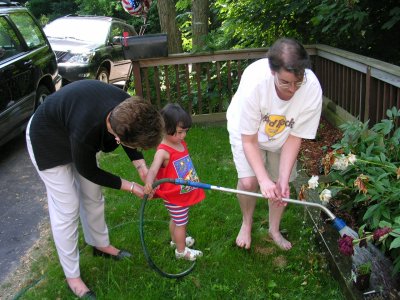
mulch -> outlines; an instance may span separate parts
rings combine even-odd
[[[324,156],[333,144],[337,143],[342,138],[342,134],[341,130],[331,124],[322,116],[320,123],[317,133],[316,138],[312,140],[303,140],[301,146],[299,155],[299,159],[302,165],[302,167],[309,176],[314,175],[319,175],[323,173],[323,169],[321,169],[321,161]]]

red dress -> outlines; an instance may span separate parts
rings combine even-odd
[[[166,151],[171,155],[167,166],[160,168],[156,177],[157,180],[165,178],[170,178],[174,179],[178,178],[191,181],[200,182],[192,161],[189,155],[186,143],[183,141],[184,150],[181,152],[164,144],[160,144],[157,149],[162,149]],[[202,201],[205,197],[205,193],[203,189],[182,185],[178,185],[170,183],[162,183],[156,191],[155,197],[161,198],[173,204],[181,206],[190,206]]]

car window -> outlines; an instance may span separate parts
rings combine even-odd
[[[26,42],[29,49],[33,49],[41,46],[46,45],[46,40],[42,33],[40,29],[32,18],[28,13],[24,12],[12,14],[11,13],[10,17],[18,28]]]
[[[0,17],[0,61],[6,60],[7,59],[23,51],[20,42],[17,37],[16,34],[8,22],[4,17]]]
[[[124,32],[128,32],[129,34],[127,35],[131,36],[135,36],[137,35],[136,31],[132,28],[128,26],[123,26],[123,30]]]
[[[45,26],[44,30],[48,38],[69,39],[73,39],[77,40],[104,44],[107,38],[107,35],[109,31],[109,22],[107,22],[96,20],[79,19],[67,18],[63,18],[54,21]]]
[[[129,27],[123,24],[119,23],[113,23],[111,29],[110,42],[112,41],[114,37],[129,36],[133,36],[137,35],[136,32]],[[126,32],[129,34],[125,35],[124,36],[124,32]]]

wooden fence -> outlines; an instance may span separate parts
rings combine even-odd
[[[246,49],[194,54],[176,54],[161,58],[145,59],[132,62],[132,70],[129,82],[133,80],[136,94],[141,95],[159,107],[163,106],[168,102],[177,102],[194,115],[213,114],[220,114],[225,112],[240,81],[241,75],[246,66],[255,60],[266,57],[267,47],[256,49]],[[386,117],[386,110],[394,106],[400,109],[400,67],[380,61],[324,45],[309,45],[305,46],[312,59],[313,69],[320,81],[324,94],[334,105],[343,109],[361,121],[370,120],[371,126]]]

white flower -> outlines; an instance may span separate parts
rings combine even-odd
[[[357,160],[356,155],[355,155],[351,153],[349,153],[347,157],[349,163],[353,165]]]
[[[309,179],[308,184],[309,189],[313,189],[317,188],[319,183],[318,184],[319,176],[314,176],[314,175]]]
[[[319,196],[319,197],[321,201],[324,205],[328,204],[330,199],[332,198],[332,194],[330,190],[328,189],[324,189]]]
[[[344,170],[348,167],[349,161],[349,159],[342,154],[340,157],[336,157],[334,162],[332,166],[333,169],[338,170]]]

